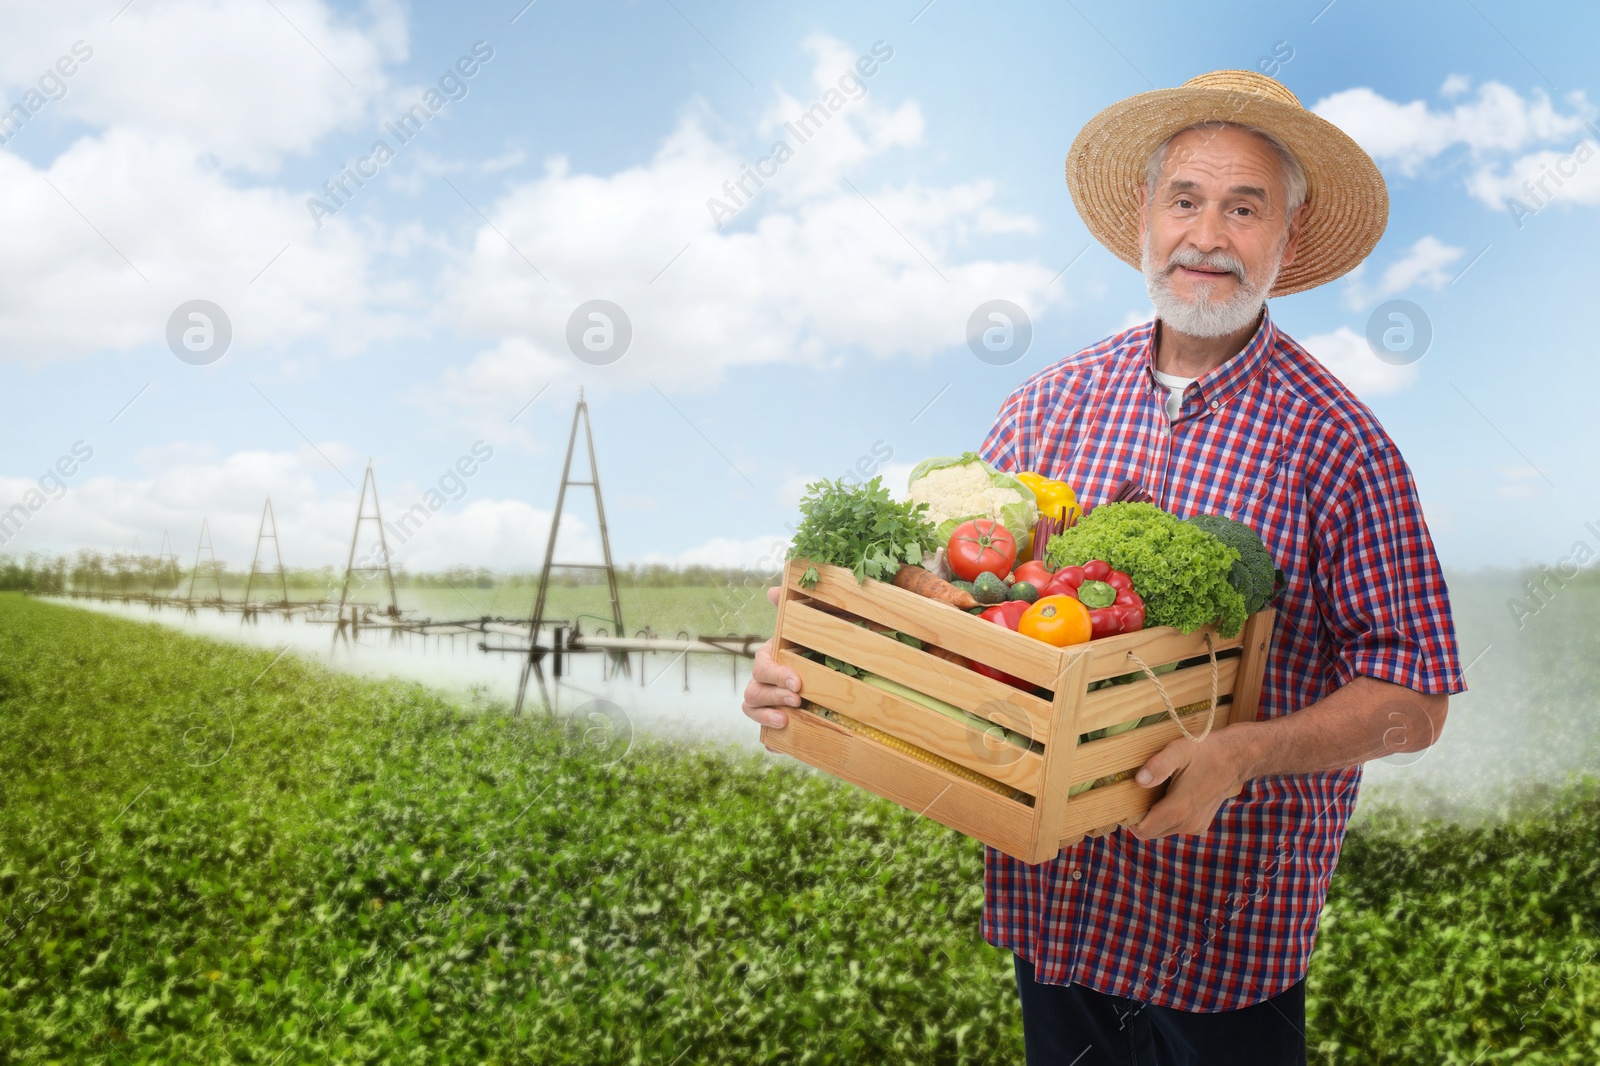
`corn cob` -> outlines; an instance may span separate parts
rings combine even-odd
[[[1134,768],[1119,772],[1073,786],[1069,790],[1069,797],[1073,797],[1095,788],[1129,779],[1135,774]],[[1210,707],[1210,700],[1207,699],[1176,708],[1177,714],[1181,716],[1198,711],[1203,711]],[[1137,724],[1141,726],[1150,725],[1168,719],[1167,712],[1159,712],[1139,720]]]
[[[1031,805],[1033,801],[1031,797],[1011,786],[983,775],[971,769],[841,713],[807,702],[806,708],[853,731],[857,732],[902,753],[925,762],[947,772],[1011,799]]]

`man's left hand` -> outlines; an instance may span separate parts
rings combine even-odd
[[[1247,776],[1242,743],[1247,731],[1236,724],[1213,731],[1204,741],[1196,742],[1180,736],[1149,759],[1134,778],[1139,785],[1152,789],[1171,778],[1167,792],[1131,830],[1142,841],[1180,834],[1201,834],[1207,831],[1223,802],[1239,793]]]

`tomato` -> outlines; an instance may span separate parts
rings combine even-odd
[[[1086,578],[1104,582],[1111,571],[1109,564],[1101,560],[1089,560],[1082,568]]]
[[[1002,525],[990,519],[975,519],[964,523],[956,528],[947,545],[947,557],[952,571],[959,578],[966,581],[974,581],[980,573],[989,572],[1002,579],[1011,571],[1016,559],[1017,547],[1014,536]]]
[[[981,663],[974,661],[969,663],[970,668],[979,674],[1023,690],[1031,692],[1034,686],[1023,680]]]
[[[1046,588],[1055,574],[1043,561],[1033,560],[1018,565],[1012,575],[1014,581],[1025,581],[1040,589]]]
[[[1102,580],[1116,589],[1120,590],[1132,588],[1132,582],[1130,576],[1120,571],[1111,570]]]
[[[1113,606],[1094,609],[1087,612],[1092,631],[1092,639],[1096,639],[1117,634],[1122,631],[1122,621],[1118,614],[1118,608]]]
[[[1076,598],[1066,595],[1047,595],[1031,605],[1021,618],[1018,625],[1018,632],[1058,647],[1062,647],[1086,642],[1091,639],[1092,629],[1089,611]]]

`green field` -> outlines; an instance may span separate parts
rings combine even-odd
[[[366,1063],[1021,1062],[1020,1032],[1009,958],[980,941],[980,846],[857,790],[761,755],[637,738],[629,746],[600,726],[463,709],[418,686],[353,679],[301,661],[5,593],[0,609],[0,1058],[24,1063]],[[1310,975],[1310,1041],[1317,1063],[1593,1063],[1600,1040],[1600,786],[1592,781],[1526,800],[1532,813],[1472,829],[1368,815],[1349,835]]]
[[[618,587],[625,630],[631,635],[647,628],[655,634],[670,637],[682,632],[697,635],[757,633],[770,636],[777,614],[764,593],[766,582],[756,581],[747,586],[736,586]],[[396,594],[401,609],[414,618],[462,619],[483,617],[528,618],[532,614],[536,589],[526,585],[500,585],[484,587],[400,587]],[[604,585],[551,586],[545,616],[578,621],[591,635],[599,628],[612,629],[609,595]],[[337,604],[340,589],[293,585],[288,589],[291,600],[308,602],[324,599]],[[349,599],[381,608],[388,604],[388,590],[379,581],[354,589]],[[233,602],[242,601],[242,589],[225,590],[225,598]],[[279,594],[274,590],[265,595],[253,592],[252,601],[266,602]],[[205,588],[195,594],[203,599]]]
[[[697,635],[748,633],[771,634],[777,611],[767,600],[762,587],[623,587],[618,588],[625,628],[630,635],[648,626],[655,634],[670,637],[682,632]],[[499,586],[487,589],[411,588],[398,590],[401,607],[432,618],[476,617],[484,614],[511,617],[531,617],[534,588]],[[579,621],[586,631],[593,633],[597,627],[612,628],[609,596],[603,585],[589,585],[574,587],[553,586],[545,613]]]

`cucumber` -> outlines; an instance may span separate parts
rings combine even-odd
[[[973,584],[972,594],[979,603],[986,605],[992,605],[1005,602],[1011,591],[1002,579],[990,572],[982,572]]]

